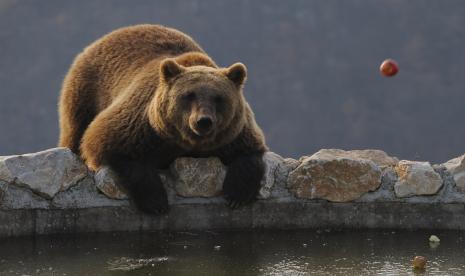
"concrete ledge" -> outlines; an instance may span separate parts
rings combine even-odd
[[[160,172],[166,188],[171,209],[168,214],[161,216],[146,215],[136,210],[114,180],[111,171],[106,167],[96,173],[89,171],[79,158],[66,149],[58,148],[32,154],[0,157],[0,237],[43,234],[120,231],[186,230],[264,228],[385,228],[408,229],[465,229],[465,198],[463,176],[465,170],[464,157],[459,157],[441,165],[431,165],[427,162],[399,160],[380,151],[358,151],[322,150],[310,156],[294,160],[270,152],[265,155],[266,170],[258,202],[235,210],[228,209],[221,195],[221,185],[227,168],[215,158],[199,159],[185,158],[177,159],[169,171]]]
[[[396,203],[347,203],[307,202],[284,202],[280,203],[260,201],[254,205],[237,210],[231,210],[222,204],[195,204],[177,205],[173,207],[168,215],[156,217],[142,214],[129,207],[106,207],[75,209],[58,209],[44,210],[38,209],[0,210],[0,230],[1,236],[13,236],[43,234],[97,232],[120,231],[144,231],[167,230],[179,231],[188,230],[223,229],[241,229],[264,228],[282,229],[297,228],[334,228],[431,229],[448,229],[465,230],[465,204],[460,204]]]

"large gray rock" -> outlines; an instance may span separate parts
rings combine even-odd
[[[401,160],[394,169],[398,175],[398,179],[394,186],[395,193],[397,197],[407,197],[419,195],[433,195],[437,193],[443,184],[443,182],[439,174],[435,172],[429,162],[424,162]]]
[[[264,176],[262,180],[261,185],[262,186],[259,192],[259,197],[264,199],[270,197],[272,189],[273,189],[276,176],[275,175],[276,172],[284,161],[282,157],[277,154],[272,152],[267,152],[269,153],[265,153],[264,157],[265,163],[265,169]]]
[[[445,166],[447,170],[453,177],[457,187],[462,191],[465,191],[465,155],[462,155],[462,156],[452,159],[443,164]]]
[[[226,169],[225,167],[218,158],[177,158],[172,164],[170,168],[175,181],[175,189],[178,195],[184,197],[211,197],[218,196],[222,190],[222,186],[226,173]]]
[[[273,191],[286,186],[289,173],[299,165],[299,161],[295,160],[291,158],[284,158],[277,154],[273,152],[266,152],[263,157],[265,165],[265,171],[264,176],[261,182],[261,188],[259,192],[259,199],[266,199],[272,196]]]
[[[64,148],[56,148],[34,153],[21,155],[0,157],[0,180],[29,189],[33,192],[47,198],[53,198],[58,192],[67,190],[71,186],[75,185],[82,179],[88,175],[88,169],[82,161],[68,149]]]
[[[297,197],[309,199],[320,198],[335,202],[345,202],[355,200],[367,192],[376,190],[379,186],[381,182],[381,170],[372,160],[363,159],[340,150],[336,151],[332,150],[322,150],[309,157],[300,158],[301,164],[289,174],[288,185],[289,190]]]
[[[21,187],[1,181],[0,182],[0,209],[46,209],[50,207],[50,201],[34,193],[30,190],[24,187]]]

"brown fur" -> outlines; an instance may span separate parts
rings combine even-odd
[[[167,210],[166,193],[155,170],[166,167],[176,158],[182,156],[192,156],[196,157],[217,156],[229,167],[224,186],[225,196],[232,206],[253,200],[257,194],[264,168],[261,158],[266,148],[262,132],[255,122],[254,116],[242,93],[242,89],[246,76],[245,66],[239,63],[226,68],[219,68],[191,38],[176,30],[156,25],[138,25],[117,30],[96,41],[84,50],[75,60],[64,81],[59,105],[60,121],[60,146],[67,147],[82,157],[90,167],[95,170],[102,166],[109,166],[117,173],[120,183],[127,188],[135,202],[142,210],[150,212],[162,212]],[[199,123],[202,118],[208,118],[207,128]]]

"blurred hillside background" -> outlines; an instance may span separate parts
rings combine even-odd
[[[249,76],[245,91],[272,150],[286,156],[295,157],[313,153],[321,148],[363,149],[368,148],[382,149],[400,158],[427,160],[442,162],[465,152],[465,0],[432,1],[370,0],[273,1],[265,0],[221,0],[119,1],[115,0],[79,1],[45,0],[0,0],[0,155],[16,154],[36,151],[56,146],[58,134],[57,101],[62,81],[74,57],[86,46],[103,35],[117,28],[137,23],[158,23],[177,28],[192,36],[219,65],[227,66],[239,60],[248,66]],[[381,77],[378,70],[380,63],[386,58],[395,58],[400,66],[400,73],[394,78]]]

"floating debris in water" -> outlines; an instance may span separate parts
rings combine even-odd
[[[304,243],[301,245],[305,248],[308,246],[306,245],[308,244]]]
[[[215,247],[214,245],[214,250],[219,251],[221,248],[221,246],[217,245]]]
[[[415,257],[412,261],[412,265],[414,269],[420,270],[424,270],[427,262],[425,257],[421,256],[415,256]]]
[[[434,243],[439,243],[440,241],[440,239],[435,235],[431,235],[429,238],[429,242]]]
[[[431,235],[429,239],[429,245],[431,249],[433,249],[437,248],[440,244],[440,240],[437,236],[433,235]]]
[[[155,266],[155,264],[169,260],[168,259],[168,257],[163,257],[143,259],[136,259],[125,257],[120,257],[122,258],[118,258],[108,261],[108,270],[111,271],[130,271],[139,269],[144,267],[151,266]]]

